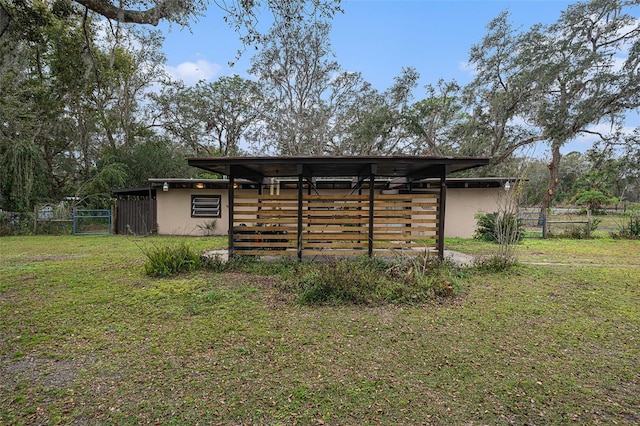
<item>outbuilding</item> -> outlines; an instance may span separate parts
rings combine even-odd
[[[427,251],[442,256],[444,248],[444,237],[472,237],[475,227],[477,214],[498,211],[507,178],[451,178],[449,174],[489,164],[487,158],[392,156],[352,157],[250,157],[194,158],[188,160],[189,164],[223,177],[219,179],[152,178],[147,192],[155,197],[153,210],[154,230],[163,235],[228,235],[230,255],[286,255],[300,258],[321,255],[388,255],[399,252],[416,253]]]

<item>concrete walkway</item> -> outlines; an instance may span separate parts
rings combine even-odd
[[[464,267],[468,267],[473,265],[475,258],[474,256],[451,250],[444,250],[444,258],[452,263],[457,266]],[[228,250],[213,250],[207,252],[203,254],[203,257],[209,258],[218,257],[224,262],[228,261]],[[279,256],[262,256],[261,259],[266,260],[277,259]]]

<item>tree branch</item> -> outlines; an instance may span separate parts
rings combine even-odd
[[[76,2],[93,11],[109,19],[127,23],[148,24],[157,26],[160,20],[171,18],[176,14],[184,13],[186,10],[180,8],[178,1],[175,6],[170,6],[170,0],[166,0],[156,3],[156,6],[145,10],[136,10],[126,9],[114,5],[111,1],[97,0],[75,0]]]

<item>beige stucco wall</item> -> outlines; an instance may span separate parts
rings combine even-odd
[[[212,231],[213,235],[226,235],[228,227],[228,191],[225,189],[177,189],[171,188],[168,192],[158,191],[157,196],[157,212],[158,234],[165,235],[190,235],[194,236],[203,235],[207,235],[207,231],[198,227],[198,225],[203,225],[215,219],[217,221],[216,228]],[[221,195],[221,217],[217,218],[195,218],[191,217],[191,195]]]
[[[445,238],[457,237],[464,238],[472,238],[476,227],[475,215],[478,213],[491,213],[497,211],[500,198],[504,193],[503,188],[449,188],[447,191],[447,201],[445,209]]]
[[[228,231],[228,191],[223,189],[172,189],[166,192],[159,191],[157,195],[157,211],[158,233],[162,235],[206,235],[206,231],[197,226],[209,222],[213,218],[191,218],[191,195],[221,195],[222,209],[222,216],[218,219],[213,235],[226,235]],[[497,211],[499,200],[504,192],[502,188],[448,188],[447,193],[447,198],[445,222],[445,237],[451,237],[472,238],[476,227],[475,215],[480,212],[489,213]],[[280,193],[297,193],[297,191],[284,191]]]

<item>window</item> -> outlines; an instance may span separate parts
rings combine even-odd
[[[199,196],[192,195],[191,202],[191,217],[221,217],[221,211],[220,207],[221,203],[221,195],[197,195]]]

